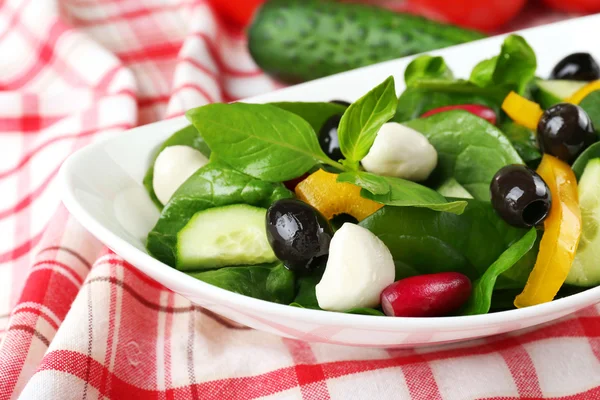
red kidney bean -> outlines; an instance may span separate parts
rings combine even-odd
[[[432,110],[428,111],[421,115],[422,118],[430,116],[439,113],[447,111],[456,110],[460,109],[469,112],[486,120],[495,126],[496,122],[496,114],[491,108],[484,106],[476,104],[465,104],[461,105],[453,105],[436,108]]]
[[[416,276],[403,279],[395,282],[386,288],[381,295],[381,303],[384,313],[389,316],[404,317],[434,317],[448,315],[458,310],[468,299],[471,293],[471,281],[463,274],[455,272],[438,273]]]

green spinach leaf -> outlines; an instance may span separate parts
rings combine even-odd
[[[317,134],[318,135],[322,127],[327,120],[334,115],[342,115],[347,107],[335,103],[317,102],[278,102],[270,104],[299,116],[309,123]]]
[[[385,206],[358,224],[368,229],[381,239],[389,249],[394,259],[396,267],[396,280],[411,276],[430,273],[453,271],[464,273],[473,280],[479,278],[504,251],[524,235],[528,231],[510,226],[497,216],[490,203],[467,199],[468,205],[462,215],[442,213],[423,208],[399,207]]]
[[[342,117],[338,129],[338,135],[341,151],[347,159],[345,165],[353,169],[358,169],[358,163],[369,151],[381,126],[393,117],[397,106],[397,100],[394,79],[391,75],[384,82],[377,86],[365,95],[350,105]]]
[[[295,178],[306,172],[318,162],[342,167],[338,163],[328,158],[321,149],[314,131],[309,123],[297,115],[272,105],[260,104],[234,103],[230,104],[211,104],[190,110],[186,114],[209,146],[219,159],[239,171],[256,178],[271,182],[279,182]]]
[[[453,79],[453,74],[446,64],[443,58],[438,56],[423,55],[416,58],[406,67],[404,75],[405,82],[407,86],[410,86],[417,81],[421,79],[436,79],[449,80]]]
[[[600,142],[596,142],[589,147],[582,153],[580,154],[572,165],[572,169],[574,172],[578,180],[580,179],[586,167],[589,160],[596,158],[600,158]]]
[[[537,233],[534,227],[529,232],[503,252],[500,256],[485,272],[481,277],[474,282],[471,296],[466,306],[462,311],[462,315],[469,315],[484,314],[490,311],[492,296],[497,278],[503,273],[512,267],[533,248],[537,238]]]
[[[287,304],[294,298],[295,290],[295,281],[294,274],[283,266],[282,262],[277,262],[270,264],[264,264],[248,266],[238,266],[226,267],[214,270],[188,273],[192,277],[226,290],[259,299],[283,304]]]
[[[177,242],[177,234],[196,212],[213,207],[244,203],[255,206],[267,208],[273,201],[283,198],[290,198],[294,196],[280,183],[276,184],[263,181],[234,170],[223,164],[211,162],[199,170],[187,180],[174,194],[169,202],[165,207],[157,223],[149,234],[147,240],[147,248],[151,254],[159,260],[171,266],[175,266],[175,254]]]
[[[498,55],[493,57],[482,61],[476,65],[472,71],[470,76],[469,81],[481,87],[486,87],[492,82],[493,78],[494,71],[496,67],[498,59]]]
[[[370,308],[366,308],[362,307],[364,308],[353,308],[349,310],[345,311],[345,313],[352,314],[366,315],[377,316],[385,316],[385,315],[381,310],[377,309]]]
[[[460,214],[463,212],[467,204],[465,201],[457,201],[449,202],[444,196],[432,189],[417,183],[399,178],[379,176],[366,172],[357,171],[339,174],[338,181],[351,183],[361,187],[361,196],[383,204],[394,206],[413,207],[423,207],[438,211],[442,211]],[[383,189],[387,186],[387,190]]]
[[[211,152],[209,148],[192,124],[176,132],[165,141],[159,148],[155,154],[143,180],[143,184],[149,194],[151,199],[159,209],[163,209],[163,205],[157,198],[153,188],[154,166],[156,159],[160,153],[167,147],[178,145],[185,145],[196,149],[209,158]]]
[[[509,141],[500,130],[486,121],[461,109],[410,121],[404,124],[424,134],[438,152],[438,164],[429,180],[430,187],[436,187],[452,177],[470,193],[475,199],[484,200],[490,200],[489,186],[494,175],[502,167],[509,164],[523,164],[522,160]]]
[[[507,120],[500,125],[500,129],[510,141],[521,158],[529,165],[535,167],[537,163],[541,160],[541,153],[537,145],[535,132],[524,126],[517,124],[510,120]]]
[[[579,106],[583,108],[589,116],[595,128],[597,133],[600,133],[600,91],[594,91],[588,95],[580,102]]]

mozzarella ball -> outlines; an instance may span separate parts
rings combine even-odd
[[[200,168],[207,164],[209,160],[201,153],[192,147],[181,145],[167,147],[163,150],[156,159],[154,166],[153,187],[158,200],[164,205],[169,201],[175,191],[195,172]]]
[[[415,130],[395,122],[390,122],[383,125],[379,131],[369,153],[362,159],[362,165],[366,171],[380,175],[396,177],[413,181],[422,181],[428,178],[437,165],[437,153],[435,149],[423,135]]]
[[[394,282],[395,274],[395,267],[391,253],[384,243],[374,234],[361,226],[349,223],[345,223],[334,235],[330,244],[329,255],[325,271],[321,280],[316,286],[316,295],[320,309],[334,311],[346,311],[353,308],[362,307],[376,307],[380,302],[380,295],[385,288]]]

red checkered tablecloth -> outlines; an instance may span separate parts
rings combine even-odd
[[[177,115],[194,106],[219,101],[228,101],[274,90],[280,86],[256,68],[246,51],[245,37],[224,28],[204,0],[4,0],[0,10],[0,334],[0,399],[121,399],[232,398],[307,399],[504,399],[529,398],[600,399],[600,319],[598,306],[537,329],[434,349],[394,350],[354,348],[290,340],[235,325],[173,293],[138,272],[88,234],[62,207],[55,174],[67,155],[91,142],[117,135],[134,126]],[[565,16],[540,13],[532,6],[515,23],[517,27],[548,22]]]

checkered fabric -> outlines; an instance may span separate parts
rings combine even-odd
[[[0,338],[0,399],[179,399],[188,398],[211,399],[257,398],[280,399],[510,399],[523,398],[600,399],[600,319],[598,306],[537,329],[433,349],[397,350],[353,348],[284,339],[237,325],[191,303],[154,282],[104,248],[77,223],[60,204],[60,193],[55,179],[59,166],[70,153],[94,141],[108,138],[134,126],[183,114],[186,109],[211,102],[229,101],[273,90],[281,86],[263,74],[253,63],[246,51],[245,37],[222,26],[207,4],[200,0],[5,0],[0,11]]]

